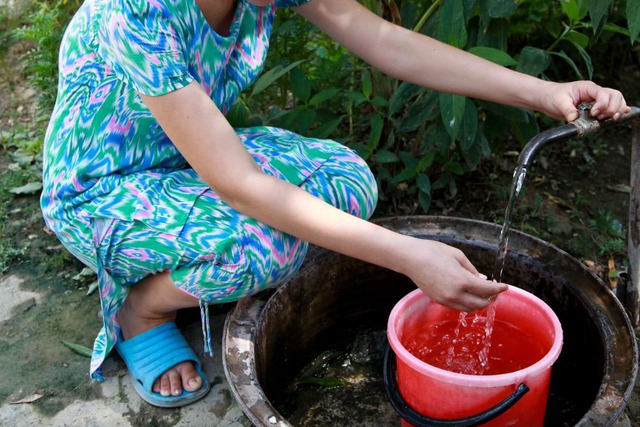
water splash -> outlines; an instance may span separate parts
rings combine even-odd
[[[486,316],[484,319],[485,324],[484,327],[484,334],[482,338],[482,346],[479,352],[478,357],[479,365],[478,369],[479,375],[483,375],[486,370],[490,368],[489,363],[490,359],[489,354],[492,344],[492,337],[495,320],[496,305],[495,302],[488,307]],[[477,318],[481,316],[476,314]]]
[[[509,235],[511,224],[511,219],[516,201],[522,189],[526,176],[527,170],[525,166],[519,165],[514,170],[509,200],[506,208],[503,226],[501,230],[498,250],[492,274],[492,280],[501,282],[508,249]],[[483,374],[485,370],[489,368],[489,354],[491,347],[492,340],[491,340],[495,318],[495,309],[496,305],[494,301],[489,307],[486,314],[483,344],[478,356],[480,365],[479,370],[480,374]]]
[[[506,209],[503,226],[501,230],[498,250],[492,273],[492,280],[501,282],[505,263],[508,250],[509,234],[511,223],[511,219],[516,201],[522,189],[526,176],[526,166],[520,165],[514,170],[510,196]],[[490,359],[489,355],[492,343],[492,336],[495,319],[495,308],[496,306],[495,301],[486,310],[486,315],[475,314],[472,322],[472,326],[476,326],[480,322],[484,322],[483,334],[479,337],[478,336],[480,348],[476,359],[467,362],[468,364],[467,369],[475,374],[483,375],[486,370],[490,368],[489,363]],[[470,331],[465,330],[467,323],[466,319],[467,313],[462,312],[459,317],[458,322],[453,335],[451,344],[448,348],[446,362],[445,364],[447,369],[452,368],[456,362],[455,358],[461,356],[455,347],[461,340],[461,328],[463,332],[462,336],[468,335]]]

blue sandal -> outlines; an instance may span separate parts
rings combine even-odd
[[[116,349],[126,364],[130,372],[135,389],[142,399],[155,406],[169,408],[180,407],[194,402],[205,396],[210,389],[210,385],[202,371],[199,360],[182,335],[174,322],[168,322],[127,340],[120,338],[116,344]],[[152,390],[155,380],[172,367],[184,361],[193,361],[196,369],[202,379],[202,385],[200,389],[190,392],[183,389],[182,393],[177,396],[164,396]]]

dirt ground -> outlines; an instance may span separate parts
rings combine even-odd
[[[80,275],[84,267],[63,249],[56,239],[44,226],[38,205],[38,194],[12,195],[7,190],[24,184],[36,175],[34,162],[17,174],[12,168],[16,161],[10,156],[14,150],[9,141],[19,129],[31,128],[36,109],[36,93],[21,76],[21,63],[16,60],[22,48],[17,47],[7,55],[10,74],[0,73],[0,200],[6,200],[7,219],[2,228],[2,238],[12,242],[17,250],[7,262],[7,268],[0,276],[0,292],[4,301],[0,306],[0,406],[6,402],[33,406],[38,413],[52,417],[76,399],[91,401],[100,397],[87,378],[88,359],[70,350],[62,341],[90,346],[100,325],[98,297],[95,292],[87,295],[94,277]],[[595,251],[598,244],[579,237],[589,233],[588,215],[601,210],[609,211],[612,218],[624,225],[627,221],[630,141],[629,125],[608,131],[589,145],[573,143],[545,150],[529,175],[526,192],[519,205],[514,227],[543,238],[572,253],[582,253],[581,259],[607,278],[607,259]],[[476,173],[459,183],[459,194],[453,199],[437,194],[430,214],[457,216],[499,222],[504,213],[507,189],[516,158],[509,152],[483,164]],[[640,106],[640,70],[631,68],[622,73],[616,85],[622,89],[631,104]],[[633,395],[618,425],[640,426],[640,388]],[[129,421],[134,425],[146,417],[156,425],[174,425],[170,420],[158,420],[147,414],[130,414]],[[618,267],[624,262],[624,250],[612,255]],[[412,213],[411,203],[403,209],[388,214]],[[9,299],[13,299],[10,311],[3,311]],[[594,245],[593,253],[584,250],[590,243]]]

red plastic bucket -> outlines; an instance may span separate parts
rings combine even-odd
[[[533,364],[515,371],[496,375],[468,375],[441,369],[424,362],[409,352],[405,346],[416,330],[427,324],[435,324],[458,319],[460,312],[442,306],[431,300],[420,290],[415,290],[399,301],[393,309],[388,320],[387,335],[392,352],[388,349],[384,377],[388,394],[392,404],[403,419],[403,425],[430,426],[468,426],[480,424],[484,426],[519,426],[534,427],[543,425],[552,366],[560,355],[563,337],[560,323],[554,312],[541,300],[528,292],[512,286],[495,300],[495,319],[513,325],[544,349],[543,356]]]

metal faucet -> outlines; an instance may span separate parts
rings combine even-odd
[[[625,285],[616,289],[616,295],[629,314],[634,326],[640,326],[640,121],[635,121],[632,127],[630,197],[629,207],[628,240],[627,244],[629,268]],[[616,120],[610,119],[600,121],[590,116],[590,111],[592,104],[584,103],[579,106],[579,118],[568,124],[541,132],[530,140],[522,150],[518,158],[518,168],[526,170],[532,163],[539,150],[553,142],[566,140],[574,137],[578,138],[640,117],[640,108],[631,106],[631,111]]]
[[[531,165],[539,150],[553,142],[561,141],[594,133],[599,130],[606,128],[640,117],[640,108],[636,107],[631,107],[631,112],[621,116],[618,120],[608,119],[603,121],[599,121],[591,116],[589,112],[592,106],[590,103],[582,103],[579,107],[579,111],[580,115],[578,119],[565,125],[544,131],[538,134],[527,143],[521,152],[518,158],[518,165],[526,167]]]

